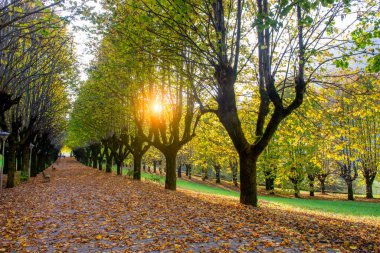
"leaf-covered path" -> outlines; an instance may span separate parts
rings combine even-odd
[[[60,160],[59,168],[55,171],[47,170],[52,177],[50,183],[43,183],[41,175],[29,182],[12,189],[5,189],[0,195],[0,251],[11,252],[148,252],[245,252],[249,251],[266,252],[308,252],[324,250],[328,252],[343,251],[374,252],[380,250],[379,225],[317,216],[284,210],[264,202],[260,208],[250,208],[238,204],[236,200],[223,197],[217,197],[180,191],[176,192],[165,191],[162,186],[147,182],[135,182],[126,178],[108,174],[82,165],[69,158]]]

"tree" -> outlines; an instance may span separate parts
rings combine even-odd
[[[177,78],[180,85],[184,82],[188,88],[183,93],[192,98],[199,114],[214,113],[225,128],[239,156],[241,188],[241,203],[257,206],[256,172],[258,158],[268,145],[283,120],[293,113],[303,102],[307,86],[313,83],[320,84],[320,74],[325,66],[345,57],[334,55],[334,50],[345,48],[349,42],[348,35],[350,26],[339,29],[335,26],[337,19],[344,16],[350,1],[281,1],[277,3],[261,0],[249,3],[241,0],[227,1],[220,0],[206,1],[190,1],[112,0],[102,2],[106,11],[101,15],[96,15],[96,25],[107,28],[107,32],[115,36],[118,42],[123,41],[122,51],[128,54],[137,55],[140,59],[132,61],[135,69],[146,69],[158,78],[160,84],[150,85],[152,79],[146,78],[138,83],[144,94],[149,87],[166,86],[165,91],[172,89],[174,83],[168,81]],[[172,157],[167,157],[169,167],[175,168],[174,158],[180,147],[173,144],[169,151],[160,130],[155,130],[153,139],[148,138],[150,134],[145,134],[144,140],[165,153],[170,153]],[[249,99],[258,98],[254,118],[242,120],[241,106],[242,100],[237,98],[240,89],[246,81],[251,83],[245,91]],[[169,169],[166,187],[174,189],[175,170]],[[244,126],[248,121],[250,125],[255,125],[253,138],[249,137]],[[156,123],[156,129],[169,125],[160,121],[158,114],[155,120],[148,123]],[[167,70],[171,75],[162,75]]]
[[[334,115],[335,122],[331,123],[331,135],[335,144],[334,148],[335,154],[334,159],[339,169],[339,176],[346,182],[348,189],[348,200],[354,200],[353,181],[357,179],[358,175],[358,168],[359,164],[358,157],[357,141],[356,137],[358,133],[357,123],[356,119],[352,116],[354,108],[350,102],[352,95],[338,90],[334,92],[333,100],[334,106],[331,113]]]
[[[158,44],[166,52],[174,52],[175,57],[181,55],[177,49],[188,48],[198,59],[193,61],[202,74],[193,82],[195,95],[203,113],[210,112],[215,113],[227,131],[240,157],[241,203],[257,206],[256,173],[257,160],[268,144],[281,122],[302,104],[306,86],[323,63],[330,61],[326,58],[318,64],[311,63],[332,47],[336,46],[338,36],[333,28],[334,19],[344,11],[345,4],[339,1],[333,4],[327,1],[282,2],[277,5],[272,5],[267,1],[261,0],[248,4],[240,0],[229,2],[217,0],[209,2],[192,2],[178,1],[174,3],[169,2],[143,1],[138,2],[132,1],[127,6],[129,12],[139,15],[138,21],[143,24],[140,28],[157,36]],[[241,69],[254,64],[258,86],[251,85],[259,90],[260,101],[256,121],[256,138],[251,142],[247,139],[242,126],[236,95]],[[135,46],[150,52],[157,52],[157,43],[152,48],[138,40]],[[291,90],[292,96],[282,97],[283,90]],[[332,39],[328,42],[320,40],[327,33]],[[255,39],[256,43],[247,44],[249,35]],[[212,96],[214,103],[205,105]],[[165,60],[171,60],[171,55],[167,54]],[[279,38],[290,38],[283,43]],[[254,31],[249,20],[253,20]],[[293,70],[287,66],[298,66]],[[253,53],[257,53],[257,58],[252,57]],[[269,115],[270,107],[273,113]]]
[[[359,170],[361,171],[366,183],[366,198],[373,198],[372,186],[377,174],[380,160],[380,134],[379,130],[380,120],[379,102],[377,96],[380,89],[378,80],[370,76],[366,78],[364,77],[359,78],[357,82],[366,89],[366,94],[357,96],[355,100],[352,104],[356,107],[356,111],[353,116],[357,122],[358,135],[354,137],[358,139],[359,165]]]
[[[197,130],[197,137],[191,142],[194,146],[194,158],[199,165],[207,164],[207,166],[213,167],[215,171],[216,183],[221,183],[221,177],[223,172],[226,172],[227,167],[230,167],[234,184],[237,185],[237,173],[238,173],[237,155],[232,143],[223,127],[214,114],[207,114],[203,116],[198,129]]]
[[[7,131],[11,133],[8,139],[7,160],[8,177],[7,187],[15,186],[16,156],[22,156],[18,160],[22,162],[22,178],[27,180],[29,165],[29,144],[34,142],[35,146],[32,156],[32,176],[45,169],[47,164],[53,161],[56,157],[62,142],[66,124],[64,115],[68,108],[68,101],[65,89],[70,83],[74,71],[72,58],[73,54],[70,45],[71,39],[66,32],[65,22],[55,14],[51,7],[54,5],[46,6],[40,3],[35,7],[31,1],[8,1],[0,5],[2,11],[0,27],[0,93],[2,98],[0,104],[0,126],[3,131]]]

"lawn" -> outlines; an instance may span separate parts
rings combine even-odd
[[[348,201],[334,200],[320,200],[300,199],[265,196],[259,196],[259,199],[282,205],[290,206],[298,208],[332,213],[355,216],[365,216],[380,217],[380,204],[375,203]],[[197,192],[234,197],[239,197],[239,193],[235,191],[196,183],[178,179],[176,185],[180,188]],[[143,172],[142,173],[142,178],[149,180],[160,178],[160,182],[164,183],[164,177]]]
[[[375,217],[380,217],[380,203],[373,203],[353,201],[331,200],[320,200],[302,199],[286,198],[271,196],[259,196],[259,199],[281,205],[293,207],[308,210],[326,212],[343,215]],[[183,189],[203,193],[233,197],[239,197],[239,193],[232,190],[220,188],[179,179],[177,179],[177,187]],[[147,173],[142,170],[142,178],[146,180],[160,182],[160,184],[164,184],[165,177],[164,176]],[[123,169],[123,175],[127,175],[127,169]],[[113,166],[113,171],[116,171],[116,166]]]

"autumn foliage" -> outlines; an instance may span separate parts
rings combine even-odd
[[[285,210],[281,207],[262,201],[259,209],[240,205],[236,199],[199,194],[185,191],[169,192],[151,182],[140,182],[95,170],[80,164],[72,159],[61,160],[56,171],[47,170],[52,176],[51,183],[43,183],[40,176],[29,182],[1,193],[0,208],[0,251],[5,252],[98,251],[126,252],[149,251],[196,252],[239,252],[272,250],[281,252],[291,250],[306,252],[329,250],[341,251],[376,252],[380,244],[378,235],[379,227],[378,221],[372,222],[355,221],[348,218],[334,218],[292,210]]]

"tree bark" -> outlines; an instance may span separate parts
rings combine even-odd
[[[106,173],[111,173],[112,171],[112,155],[108,155],[107,157],[106,155]]]
[[[366,178],[366,198],[368,199],[372,199],[373,197],[373,192],[372,187],[374,179],[373,177],[373,179],[369,178]]]
[[[16,163],[17,161],[16,167],[16,171],[22,171],[22,151],[21,153],[18,149],[18,151],[16,151]]]
[[[177,152],[166,152],[168,153],[164,153],[164,154],[166,161],[166,170],[165,185],[165,189],[174,190],[176,190],[176,160]]]
[[[92,167],[96,169],[98,168],[97,164],[98,160],[97,153],[96,155],[92,155]]]
[[[314,192],[315,192],[314,187],[314,181],[310,181],[309,185],[310,187],[310,196],[314,196],[315,195]]]
[[[192,168],[191,164],[187,164],[185,165],[186,167],[187,175],[190,180],[191,178],[191,172]]]
[[[327,194],[326,191],[325,180],[324,180],[322,181],[321,182],[321,190],[322,194],[325,194],[323,195]]]
[[[219,184],[221,183],[221,180],[220,175],[221,169],[219,165],[215,165],[214,167],[215,169],[216,179],[216,183]]]
[[[156,175],[157,169],[157,161],[154,160],[153,163],[153,171]]]
[[[27,177],[29,177],[29,164],[30,154],[30,150],[29,146],[24,145],[22,152],[22,174],[26,176]]]
[[[300,197],[300,192],[299,188],[297,184],[294,184],[294,194],[295,198],[300,198],[301,196]]]
[[[202,180],[204,181],[208,179],[208,171],[207,167],[203,167],[202,170]]]
[[[352,200],[352,201],[354,200],[354,196],[353,185],[352,181],[346,181],[348,189],[348,200]]]
[[[320,181],[321,188],[321,192],[324,196],[326,193],[325,179],[326,178],[318,177],[319,182]]]
[[[98,160],[98,167],[100,171],[103,170],[103,160],[105,155],[105,151],[103,151],[103,154],[100,149]]]
[[[41,152],[37,154],[37,167],[38,173],[43,171],[45,168],[46,160],[46,156],[42,150]]]
[[[237,172],[237,167],[234,167],[232,171],[232,177],[233,183],[235,187],[238,187]]]
[[[272,191],[271,194],[274,190],[274,184],[275,178],[272,174],[272,172],[266,173],[264,171],[265,175],[265,186],[267,191]]]
[[[15,181],[16,163],[16,151],[10,144],[10,147],[7,154],[8,156],[7,162],[8,166],[8,170],[7,179],[6,188],[11,188],[15,186]]]
[[[142,155],[135,154],[133,157],[134,161],[133,178],[135,180],[141,180],[141,169]]]
[[[256,174],[257,162],[257,157],[249,153],[242,153],[239,155],[240,169],[240,178],[241,186],[240,203],[244,204],[249,205],[257,206],[258,199],[257,198]]]
[[[85,157],[86,161],[86,165],[90,167],[91,167],[91,150],[88,146],[86,149],[86,159]]]
[[[310,190],[310,196],[314,196],[315,189],[314,184],[315,178],[315,174],[311,173],[308,173],[309,184]]]
[[[270,194],[274,194],[274,183],[275,179],[271,176],[267,177],[265,179],[266,190],[271,192],[270,193]]]
[[[92,162],[92,167],[96,169],[98,168],[97,163],[97,158],[94,158]]]
[[[37,151],[35,147],[32,151],[32,155],[31,168],[31,177],[36,177],[38,173],[37,166]]]
[[[122,162],[117,161],[116,163],[117,167],[117,175],[122,175],[122,170],[121,172],[122,168]]]
[[[99,158],[98,163],[98,167],[100,171],[103,169],[102,163],[102,159],[100,160]]]
[[[181,168],[181,164],[179,164],[177,170],[178,178],[181,178],[182,176],[182,174],[181,171],[182,173]]]

